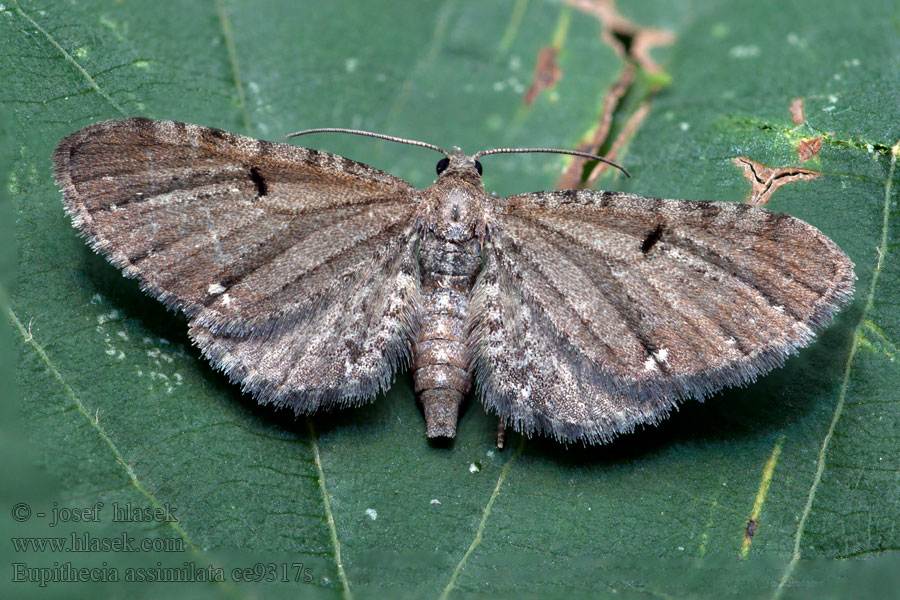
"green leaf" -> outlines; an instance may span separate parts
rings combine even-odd
[[[166,310],[84,245],[70,225],[50,174],[49,155],[60,137],[94,121],[136,115],[189,121],[271,139],[308,126],[359,127],[470,150],[506,146],[573,147],[599,124],[603,97],[622,73],[623,62],[603,40],[599,20],[575,7],[546,0],[503,2],[130,2],[13,0],[0,7],[0,101],[14,114],[11,170],[0,170],[15,213],[18,270],[7,309],[18,354],[18,400],[25,427],[12,426],[7,451],[4,537],[90,535],[170,546],[133,552],[27,551],[8,545],[4,595],[196,597],[566,596],[873,596],[896,584],[900,530],[900,310],[900,168],[900,46],[895,2],[642,2],[620,3],[633,23],[672,31],[675,43],[652,51],[666,73],[640,76],[615,117],[618,132],[644,100],[648,113],[620,156],[635,178],[604,175],[599,185],[653,196],[741,201],[750,187],[731,159],[743,155],[771,166],[796,165],[799,139],[823,135],[823,150],[804,166],[822,172],[819,180],[789,184],[776,192],[768,207],[803,218],[831,236],[854,259],[858,280],[855,300],[813,346],[755,385],[685,406],[667,422],[602,447],[580,448],[510,435],[504,452],[493,449],[496,422],[473,399],[462,416],[457,440],[448,448],[429,446],[407,374],[371,406],[303,419],[259,408],[205,362],[187,339],[185,319]],[[318,136],[301,142],[373,164],[423,187],[431,182],[436,156],[419,149],[347,136]],[[543,155],[486,157],[485,186],[501,194],[552,188],[567,159]],[[154,568],[221,568],[223,583],[124,583],[128,570]],[[556,44],[562,78],[531,105],[522,103],[540,48]],[[36,584],[15,578],[62,576],[65,564],[117,574],[121,582]],[[168,510],[178,522],[113,521],[113,507]],[[97,521],[49,524],[53,509],[90,509],[102,501]],[[795,126],[787,109],[794,98],[805,99],[806,124]],[[21,523],[10,516],[14,503],[29,504],[33,515]]]

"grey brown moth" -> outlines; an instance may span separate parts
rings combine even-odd
[[[681,398],[703,398],[723,388],[749,383],[813,340],[815,334],[853,294],[853,263],[827,236],[801,220],[744,204],[669,200],[611,191],[545,191],[498,198],[484,191],[478,158],[510,148],[469,155],[406,139],[443,153],[435,183],[422,191],[376,168],[325,152],[254,139],[198,125],[136,118],[97,123],[63,138],[51,157],[67,212],[90,245],[167,306],[187,313],[190,336],[204,356],[263,404],[291,407],[297,414],[369,401],[389,386],[397,369],[410,365],[430,437],[454,437],[459,405],[474,381],[485,407],[518,432],[548,434],[563,442],[598,443],[665,418]]]

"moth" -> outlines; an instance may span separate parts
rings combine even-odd
[[[823,233],[800,219],[744,204],[656,199],[623,192],[582,190],[542,191],[499,198],[484,191],[480,157],[528,149],[495,149],[471,155],[415,141],[357,132],[434,149],[442,154],[434,184],[423,190],[371,166],[321,151],[255,139],[192,124],[135,118],[96,123],[62,139],[51,158],[67,213],[90,245],[156,298],[189,317],[189,335],[205,357],[259,401],[305,413],[368,402],[389,387],[398,368],[410,367],[430,438],[455,436],[459,406],[474,384],[487,410],[519,433],[549,435],[562,442],[603,443],[642,424],[657,424],[684,398],[702,399],[725,387],[748,384],[806,345],[853,295],[852,261]]]

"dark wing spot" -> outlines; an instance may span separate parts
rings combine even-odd
[[[707,201],[700,202],[695,202],[696,209],[702,218],[709,220],[712,220],[719,216],[722,211],[722,205]]]
[[[152,129],[154,126],[154,121],[145,117],[134,117],[129,119],[128,120],[128,124],[133,127],[144,130]]]
[[[257,189],[258,193],[260,197],[267,195],[268,191],[268,187],[265,180],[260,172],[256,166],[250,168],[250,177]]]
[[[363,352],[362,348],[354,341],[350,339],[345,339],[345,346],[347,349],[350,360],[355,363],[362,356]]]
[[[306,162],[312,164],[319,164],[320,160],[319,156],[320,152],[314,149],[307,148],[305,149],[306,153]]]
[[[227,133],[223,130],[212,128],[204,128],[200,130],[201,138],[206,145],[213,146],[217,146],[225,140],[227,139]]]
[[[257,151],[260,156],[266,156],[272,153],[274,149],[274,143],[263,140],[260,140],[258,146]]]
[[[663,228],[662,224],[658,224],[656,228],[645,238],[641,246],[641,251],[645,254],[647,254],[661,238],[663,232]]]

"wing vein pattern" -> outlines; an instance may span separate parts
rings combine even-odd
[[[469,328],[469,355],[485,405],[519,431],[549,434],[563,441],[603,442],[640,424],[659,422],[683,397],[703,398],[725,387],[749,383],[813,340],[816,331],[852,296],[852,264],[830,239],[800,220],[743,204],[663,200],[616,192],[586,191],[555,191],[498,198],[485,252],[485,265],[475,286]]]
[[[205,356],[262,402],[292,407],[297,413],[369,400],[388,385],[396,369],[409,361],[421,314],[420,286],[416,258],[418,192],[408,183],[372,167],[320,151],[262,141],[196,125],[138,118],[94,124],[62,140],[52,158],[68,214],[95,250],[105,255],[152,295],[190,317],[190,335]]]

